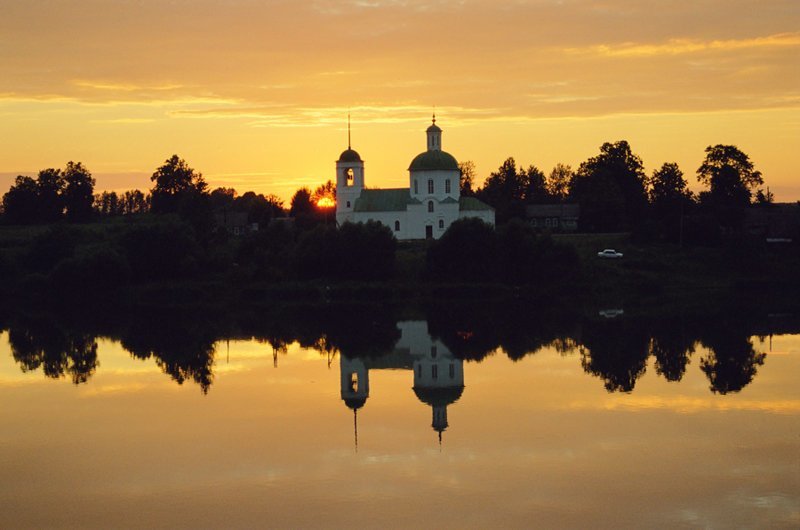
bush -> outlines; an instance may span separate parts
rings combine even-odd
[[[63,260],[56,266],[50,276],[50,283],[56,292],[63,295],[73,296],[84,299],[92,297],[95,293],[105,293],[114,291],[128,284],[131,274],[129,264],[123,255],[114,249],[108,248],[100,248],[93,251],[80,254],[74,257]]]
[[[55,225],[34,238],[23,258],[23,266],[29,271],[41,273],[49,273],[57,263],[64,259],[71,257],[74,253],[78,240],[76,231],[61,225]]]
[[[184,223],[161,223],[135,227],[121,237],[120,243],[131,269],[134,280],[169,280],[182,279],[195,276],[198,271],[198,262],[200,255],[200,248],[194,238],[193,229]]]
[[[439,240],[434,242],[429,249],[426,264],[427,274],[430,279],[448,282],[479,281],[484,282],[497,282],[496,235],[493,227],[476,218],[467,218],[455,221],[448,229]]]

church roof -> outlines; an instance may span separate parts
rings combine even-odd
[[[416,386],[412,388],[419,400],[431,406],[445,406],[453,403],[459,399],[463,394],[464,386],[446,387],[428,387]]]
[[[406,211],[408,204],[419,204],[418,200],[412,199],[408,188],[399,188],[397,189],[364,189],[356,200],[353,209],[354,212]]]
[[[350,148],[342,152],[337,162],[362,162],[360,155],[354,150]]]
[[[453,170],[458,171],[459,169],[457,160],[447,152],[435,150],[429,150],[417,155],[412,161],[409,167],[409,171],[428,170]]]
[[[459,202],[459,211],[473,211],[478,210],[489,211],[494,209],[492,207],[474,197],[469,197],[461,196]]]

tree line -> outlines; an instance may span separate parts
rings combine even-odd
[[[705,158],[696,172],[697,180],[708,189],[696,194],[689,190],[685,175],[677,163],[665,163],[648,176],[640,157],[633,152],[626,140],[601,145],[599,154],[581,163],[577,170],[566,164],[557,164],[548,175],[534,165],[523,168],[510,156],[477,187],[475,164],[469,161],[461,163],[461,195],[477,197],[496,209],[497,224],[503,224],[513,219],[526,219],[526,206],[533,204],[575,203],[580,205],[580,230],[590,232],[624,231],[646,227],[663,237],[674,237],[676,218],[691,214],[706,214],[722,229],[735,229],[741,221],[743,209],[750,204],[770,204],[774,198],[764,187],[763,177],[746,154],[735,146],[719,144],[707,147]],[[69,161],[64,169],[42,169],[35,178],[19,175],[2,200],[2,220],[7,224],[53,223],[62,220],[70,222],[88,222],[99,218],[151,212],[157,214],[178,213],[197,224],[213,224],[213,212],[245,212],[249,223],[265,224],[277,217],[290,216],[305,229],[330,219],[336,196],[335,184],[330,180],[312,190],[304,186],[295,192],[287,208],[278,196],[248,191],[239,197],[233,188],[218,188],[210,191],[204,177],[179,156],[173,155],[151,175],[152,188],[148,191],[130,190],[120,193],[110,191],[94,194],[95,179],[83,163]]]
[[[498,225],[515,218],[526,219],[525,207],[532,204],[573,203],[580,205],[580,230],[588,232],[649,231],[650,235],[667,239],[677,239],[678,226],[686,216],[706,215],[703,223],[725,231],[735,231],[740,228],[744,210],[750,204],[767,204],[773,202],[773,196],[764,186],[763,177],[746,154],[735,146],[718,144],[706,147],[704,160],[696,172],[697,179],[706,189],[697,194],[689,190],[687,179],[677,163],[669,162],[647,175],[641,158],[633,152],[628,141],[602,144],[599,154],[581,163],[576,171],[566,164],[557,164],[548,175],[534,165],[525,168],[518,165],[514,158],[509,158],[477,188],[474,163],[468,161],[461,164],[461,194],[474,196],[495,207]]]

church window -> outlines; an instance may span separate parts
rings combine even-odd
[[[346,202],[346,207],[349,208],[351,207],[351,202],[349,201]]]
[[[451,183],[450,179],[446,179],[445,184],[445,193],[451,193]]]
[[[414,181],[414,193],[417,194],[419,193],[418,188],[418,181],[416,178]]]
[[[455,367],[454,363],[450,363],[449,366],[449,375],[451,379],[454,379],[455,377]]]
[[[353,186],[354,180],[354,173],[352,168],[348,168],[345,172],[346,179],[345,184],[347,186]]]
[[[432,345],[431,348],[431,357],[435,358],[437,355],[437,347],[434,345]]]
[[[439,229],[442,230],[444,229],[444,221],[445,220],[441,219],[439,221]]]
[[[428,212],[434,212],[434,202],[432,201],[428,201]]]
[[[429,194],[433,194],[434,192],[434,181],[431,179],[429,179],[428,182],[428,192]]]
[[[438,365],[434,364],[431,367],[431,373],[432,377],[434,380],[438,379]]]
[[[399,231],[400,229],[400,221],[398,220],[396,220],[394,224],[394,229],[395,231]]]
[[[359,389],[358,375],[355,371],[350,374],[350,391],[353,393],[357,393]]]

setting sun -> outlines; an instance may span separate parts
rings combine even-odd
[[[322,208],[326,209],[328,208],[332,208],[336,206],[335,200],[332,199],[328,197],[323,197],[318,200],[316,204],[318,208]]]

